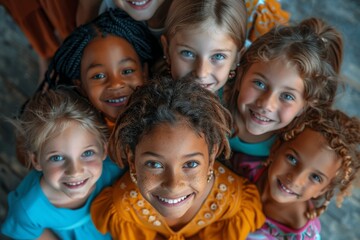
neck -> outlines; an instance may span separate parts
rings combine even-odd
[[[298,229],[304,226],[308,221],[305,215],[308,206],[307,202],[302,201],[296,202],[282,203],[278,202],[272,198],[270,191],[270,187],[267,178],[267,170],[261,177],[257,183],[257,186],[261,195],[261,199],[263,204],[263,210],[266,217],[270,218],[293,229]]]
[[[165,0],[163,3],[157,10],[151,18],[147,21],[147,25],[151,28],[155,29],[164,28],[165,21],[168,11],[169,8],[172,2],[172,0]]]
[[[262,142],[268,139],[274,135],[274,133],[273,132],[269,132],[259,135],[255,135],[251,133],[248,131],[244,122],[239,114],[237,114],[237,116],[235,118],[234,125],[235,123],[238,130],[237,137],[238,137],[243,141],[249,143],[255,143]]]

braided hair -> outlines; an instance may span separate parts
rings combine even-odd
[[[326,209],[331,199],[335,194],[336,189],[337,191],[337,205],[341,206],[343,198],[347,195],[351,188],[351,184],[355,178],[357,173],[360,168],[360,153],[359,149],[360,139],[360,120],[355,117],[350,117],[338,110],[324,109],[320,112],[314,109],[301,118],[295,120],[295,127],[287,127],[280,135],[279,141],[282,142],[289,141],[293,139],[307,128],[320,133],[325,139],[331,149],[335,151],[341,164],[340,168],[335,178],[331,182],[327,191],[316,199],[315,200],[318,206],[315,208],[307,211],[305,215],[310,219],[320,216]]]
[[[175,124],[182,121],[186,122],[192,129],[199,134],[203,134],[210,152],[214,145],[219,145],[219,149],[217,156],[228,158],[230,154],[230,148],[227,138],[230,134],[231,116],[218,100],[217,96],[202,87],[190,76],[174,81],[171,77],[163,76],[158,76],[137,89],[131,96],[127,108],[118,118],[109,141],[109,153],[111,158],[121,166],[127,165],[125,154],[127,147],[134,153],[136,147],[144,135],[149,132],[157,125],[163,123]]]
[[[161,55],[161,50],[156,39],[151,34],[147,28],[143,23],[134,20],[125,12],[119,9],[110,9],[110,10],[100,15],[92,21],[75,29],[65,40],[55,54],[47,70],[43,84],[40,88],[41,90],[46,82],[51,89],[60,84],[69,85],[73,85],[73,79],[80,79],[80,69],[81,59],[85,48],[93,39],[99,36],[105,37],[109,34],[123,38],[131,44],[136,52],[139,56],[142,63],[151,62],[159,56]]]

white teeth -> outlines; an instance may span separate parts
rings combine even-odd
[[[115,99],[111,99],[107,100],[107,102],[112,103],[121,103],[125,101],[126,99],[126,97],[121,97],[123,98]]]
[[[140,2],[132,2],[130,3],[137,6],[141,6],[147,3],[147,0]]]
[[[85,182],[85,180],[77,182],[73,182],[65,183],[68,185],[74,186],[79,185]]]
[[[165,202],[169,204],[176,204],[186,199],[189,195],[186,195],[188,196],[184,196],[176,199],[169,199],[158,196],[158,199],[162,201],[163,202]]]
[[[271,120],[265,117],[263,117],[259,115],[254,112],[252,112],[253,116],[258,119],[265,122],[270,122]]]

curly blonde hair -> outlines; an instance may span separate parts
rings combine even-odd
[[[338,160],[341,161],[341,166],[337,173],[336,177],[332,180],[327,191],[315,200],[317,205],[314,209],[306,211],[306,216],[310,219],[320,216],[326,209],[332,197],[336,194],[337,196],[337,205],[340,207],[344,197],[349,195],[351,184],[355,178],[360,166],[360,153],[359,149],[360,137],[360,120],[356,117],[350,117],[344,113],[338,110],[324,109],[320,112],[314,110],[309,112],[301,118],[295,120],[293,125],[286,128],[279,136],[280,143],[292,140],[307,128],[320,133],[324,137],[330,148],[334,150],[338,157]]]

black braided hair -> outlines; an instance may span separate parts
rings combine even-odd
[[[43,89],[44,84],[47,83],[49,88],[53,88],[60,84],[67,85],[73,85],[73,79],[80,79],[80,64],[84,49],[95,37],[111,35],[118,36],[126,40],[132,45],[139,56],[142,63],[146,62],[150,63],[162,54],[161,49],[157,41],[147,28],[144,23],[134,20],[125,12],[119,9],[110,9],[110,10],[100,15],[92,21],[75,29],[65,40],[56,52],[46,72],[44,81],[40,88]]]

